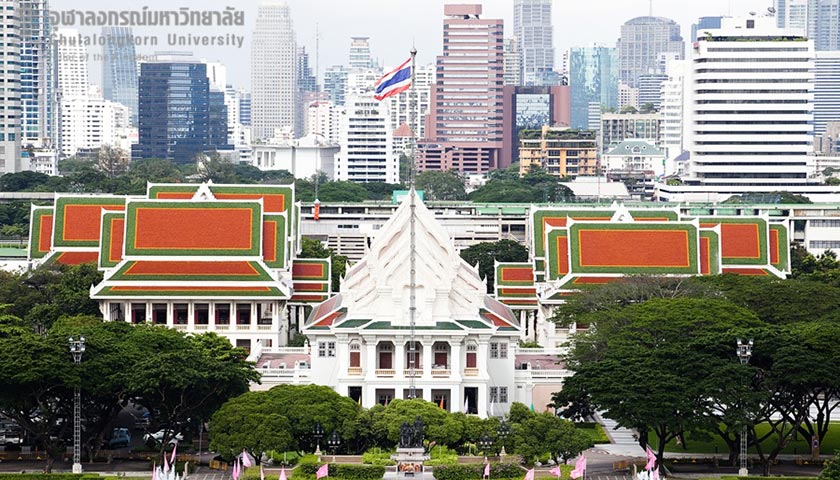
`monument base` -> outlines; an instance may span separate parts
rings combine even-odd
[[[425,448],[421,447],[411,448],[401,447],[396,449],[396,454],[390,456],[397,464],[396,468],[398,477],[410,477],[419,476],[424,470],[424,462],[429,460],[430,456],[426,453]]]

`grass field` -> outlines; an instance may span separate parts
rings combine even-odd
[[[576,428],[588,434],[592,440],[594,444],[606,443],[610,443],[609,438],[604,431],[602,426],[597,423],[576,423]]]
[[[666,445],[666,452],[681,453],[726,453],[728,449],[725,443],[719,436],[712,434],[704,435],[688,434],[686,440],[687,445],[683,446],[677,445],[675,440]],[[840,449],[840,423],[833,422],[821,446],[821,454],[831,454]],[[782,454],[793,454],[806,455],[810,454],[809,440],[800,435],[792,439]],[[769,438],[762,443],[762,449],[766,454],[775,444],[775,438]],[[758,435],[763,435],[771,430],[768,424],[760,424],[757,428]],[[656,448],[656,439],[651,437],[651,447]],[[751,447],[748,452],[756,453],[755,448]]]

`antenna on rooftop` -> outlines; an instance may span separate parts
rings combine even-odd
[[[319,65],[319,44],[320,36],[319,29],[319,25],[316,21],[315,30],[315,70],[314,74],[316,83],[316,91],[319,91],[318,85]]]

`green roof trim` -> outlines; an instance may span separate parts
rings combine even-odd
[[[382,321],[378,321],[370,324],[365,327],[365,330],[410,330],[411,326],[395,326],[390,323],[392,322]],[[463,328],[454,323],[448,322],[437,322],[436,326],[415,326],[415,330],[422,330],[426,331],[433,330],[451,330],[458,331],[463,330]]]
[[[475,320],[456,320],[456,322],[468,328],[479,329],[491,329],[491,326],[481,321]]]
[[[372,321],[371,319],[353,319],[342,322],[334,328],[357,328],[362,326]]]

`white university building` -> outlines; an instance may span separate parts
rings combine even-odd
[[[390,126],[387,104],[376,100],[370,95],[355,95],[347,98],[339,123],[339,142],[340,150],[336,161],[335,180],[350,181],[362,183],[373,182],[399,183],[399,159],[394,155],[393,140],[393,131]]]

